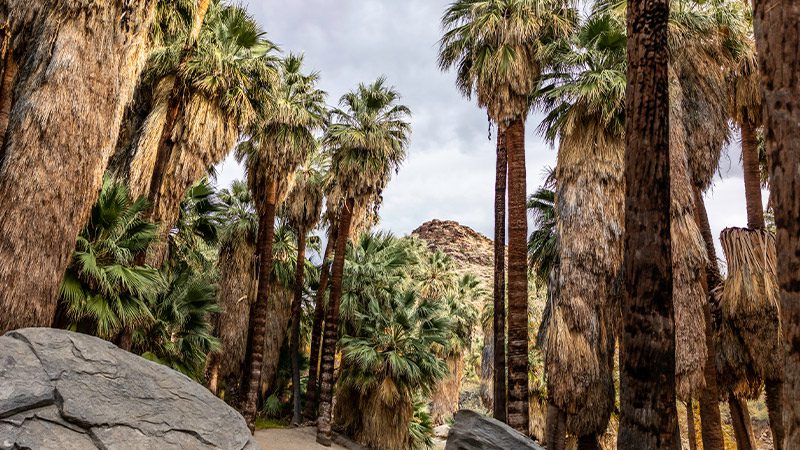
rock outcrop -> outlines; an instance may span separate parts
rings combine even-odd
[[[29,328],[10,332],[0,338],[0,449],[32,448],[39,449],[180,449],[257,449],[243,418],[236,412],[202,386],[173,370],[120,349],[101,339],[57,329]]]
[[[431,250],[438,250],[450,256],[459,272],[473,274],[483,282],[484,288],[491,290],[492,286],[494,260],[493,241],[469,227],[462,225],[454,221],[434,219],[423,224],[410,234],[424,241]]]
[[[510,449],[521,450],[544,450],[544,448],[538,445],[532,440],[503,423],[495,419],[481,415],[471,410],[459,410],[455,416],[455,422],[449,433],[445,449],[450,450],[506,450]]]

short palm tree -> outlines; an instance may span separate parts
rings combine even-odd
[[[237,158],[245,164],[249,184],[259,216],[259,228],[257,252],[260,257],[259,283],[256,304],[251,313],[249,331],[253,348],[248,350],[249,380],[246,386],[246,401],[244,405],[244,414],[252,430],[255,422],[257,393],[261,378],[265,325],[273,262],[272,257],[276,209],[288,193],[290,178],[317,144],[314,133],[325,125],[327,118],[325,102],[326,94],[317,88],[318,76],[315,72],[309,75],[301,73],[303,57],[290,54],[280,65],[278,81],[255,94],[260,106],[258,117],[248,126],[250,138],[237,147]]]
[[[575,10],[558,1],[544,0],[457,0],[448,7],[442,19],[445,33],[440,42],[439,62],[442,69],[455,68],[457,73],[457,86],[466,97],[476,96],[479,106],[486,108],[491,121],[498,126],[498,159],[495,194],[495,344],[495,397],[494,401],[495,417],[508,423],[519,431],[527,432],[528,424],[527,254],[527,231],[525,157],[525,122],[530,105],[530,95],[535,89],[545,65],[544,59],[546,42],[569,34],[577,17]],[[504,316],[505,302],[502,268],[505,219],[504,206],[506,171],[508,180],[508,306],[508,330],[509,336],[508,357],[509,399],[507,412],[506,404]],[[502,162],[507,156],[507,167]]]
[[[164,282],[159,272],[153,267],[137,265],[135,261],[137,256],[144,253],[157,235],[156,225],[144,219],[148,205],[143,196],[133,201],[125,184],[106,178],[101,189],[98,200],[92,210],[89,223],[78,237],[72,261],[64,276],[61,286],[61,298],[56,326],[64,326],[109,340],[116,340],[126,331],[142,325],[153,319],[149,306],[164,288]]]
[[[204,19],[197,14],[172,39],[153,49],[144,78],[154,85],[152,107],[132,145],[134,154],[130,170],[130,182],[134,193],[147,195],[153,205],[151,217],[162,223],[162,233],[168,233],[178,214],[178,206],[186,189],[205,174],[208,168],[219,162],[234,148],[242,127],[257,114],[249,91],[273,79],[275,46],[267,39],[255,21],[243,7],[226,5],[212,0]],[[165,248],[155,248],[147,260],[158,267],[165,257]]]
[[[4,286],[0,300],[0,333],[23,327],[52,325],[57,307],[61,278],[69,265],[77,237],[86,224],[103,182],[102,175],[115,142],[125,105],[130,101],[141,70],[141,63],[147,48],[147,31],[154,16],[154,0],[135,2],[71,2],[55,5],[44,2],[3,2],[1,36],[4,44],[0,62],[0,161],[0,237],[0,285]]]
[[[302,301],[305,288],[306,242],[307,235],[317,224],[321,218],[325,190],[327,186],[328,178],[329,163],[327,154],[314,149],[307,157],[300,169],[295,172],[293,185],[283,205],[281,214],[286,220],[297,236],[297,263],[295,275],[291,325],[290,348],[292,363],[293,415],[293,424],[301,423],[300,374],[300,355],[301,313]]]
[[[335,179],[336,190],[333,195],[340,207],[338,216],[337,237],[331,277],[331,290],[322,349],[319,417],[317,441],[325,445],[330,445],[331,406],[333,387],[333,367],[338,335],[339,305],[341,297],[346,245],[350,235],[353,218],[367,215],[358,211],[378,210],[381,198],[380,194],[388,183],[392,172],[398,169],[405,156],[410,135],[409,108],[398,103],[400,96],[395,89],[387,85],[383,77],[370,84],[361,84],[354,90],[344,95],[340,100],[340,107],[333,110],[331,123],[324,139],[324,144],[332,153],[332,175]]]

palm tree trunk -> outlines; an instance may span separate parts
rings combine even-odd
[[[705,338],[707,350],[707,357],[704,369],[705,386],[700,390],[699,407],[701,422],[701,435],[704,450],[724,450],[724,441],[719,403],[719,388],[717,379],[716,356],[716,346],[714,340],[714,331],[713,318],[711,310],[714,299],[711,291],[718,286],[721,279],[718,270],[715,251],[703,195],[696,186],[694,190],[695,206],[695,220],[703,236],[708,257],[708,265],[706,269],[706,277],[702,278],[704,290],[707,294],[707,301],[703,309],[705,324]]]
[[[316,416],[318,377],[318,371],[320,356],[320,349],[322,330],[325,312],[325,295],[327,290],[330,271],[330,257],[336,244],[336,233],[334,228],[329,234],[323,257],[318,288],[316,295],[315,313],[310,346],[309,367],[309,372],[307,385],[306,404],[304,412],[304,417],[308,420],[314,420]]]
[[[354,198],[348,198],[344,207],[341,212],[331,277],[331,290],[326,320],[324,337],[322,347],[320,392],[319,393],[319,409],[317,442],[325,446],[331,446],[331,422],[332,402],[334,383],[334,368],[336,348],[338,340],[339,309],[341,296],[346,246],[349,237],[354,205]]]
[[[754,126],[746,117],[741,125],[743,166],[745,190],[748,224],[748,228],[753,229],[763,229],[765,225],[761,195],[760,172],[757,143]]]
[[[505,131],[500,123],[498,127],[497,144],[494,220],[495,218],[494,239],[494,278],[493,293],[494,305],[493,324],[493,347],[494,351],[493,382],[493,415],[495,419],[505,422],[507,421],[507,391],[505,343],[506,324],[505,311],[505,234],[506,222],[505,218],[506,200],[506,190],[508,163],[505,139]]]
[[[220,355],[216,353],[210,354],[209,371],[209,391],[216,396],[218,393],[219,378],[220,362]]]
[[[130,101],[146,51],[147,37],[156,1],[61,2],[56,9],[45,2],[3,1],[8,33],[14,37],[6,54],[15,58],[3,73],[3,102],[10,113],[4,135],[0,168],[0,276],[0,333],[15,328],[50,325],[54,319],[61,279],[71,259],[76,237],[87,220],[98,193],[104,171],[113,148],[126,104]],[[13,78],[14,66],[19,69]]]
[[[577,450],[601,450],[598,438],[596,434],[589,434],[587,435],[579,436],[577,442]]]
[[[251,431],[255,432],[255,423],[258,393],[260,389],[262,367],[266,340],[267,306],[269,299],[269,287],[273,263],[274,226],[277,195],[275,182],[269,184],[265,206],[261,212],[259,219],[257,251],[260,260],[259,279],[256,301],[252,309],[250,318],[252,334],[250,339],[251,347],[246,357],[248,364],[249,372],[248,381],[245,386],[246,391],[243,415]]]
[[[482,406],[488,410],[493,410],[493,400],[494,396],[493,391],[494,355],[494,336],[492,322],[487,320],[483,327],[483,348],[481,353],[480,376],[480,396]]]
[[[796,77],[800,70],[800,35],[796,26],[800,21],[800,10],[795,2],[754,0],[754,25],[766,114],[766,144],[770,162],[770,179],[772,202],[775,212],[778,271],[778,280],[781,292],[781,322],[787,351],[785,355],[783,397],[788,400],[787,408],[783,412],[783,425],[785,430],[784,449],[800,449],[800,359],[800,219],[800,204],[797,200],[800,196],[800,142],[797,138],[800,133],[800,86]]]
[[[783,381],[774,379],[767,379],[765,382],[765,399],[768,410],[768,414],[773,441],[773,450],[784,450],[785,431],[782,418],[784,401],[783,396]]]
[[[525,142],[525,126],[523,118],[517,118],[510,123],[505,135],[508,151],[508,222],[509,226],[508,269],[508,400],[507,413],[508,423],[511,427],[527,435],[529,427],[529,402],[528,307],[527,230]]]
[[[293,414],[292,425],[299,425],[301,421],[300,363],[299,347],[300,337],[300,320],[302,297],[304,286],[305,254],[306,240],[306,235],[305,230],[298,230],[298,247],[296,271],[294,296],[291,308],[291,337],[290,348],[292,363]]]
[[[566,414],[557,406],[549,402],[548,403],[547,416],[546,420],[547,450],[565,450],[566,446]]]
[[[732,425],[734,429],[734,433],[737,445],[737,450],[756,450],[756,446],[753,434],[749,411],[746,401],[738,398],[734,394],[729,394],[729,401]]]
[[[696,186],[694,191],[696,208],[695,216],[706,246],[709,260],[706,275],[709,298],[707,306],[704,310],[707,325],[706,332],[706,338],[708,349],[708,358],[705,369],[706,386],[701,392],[700,406],[701,422],[701,429],[704,449],[724,450],[724,438],[722,434],[719,407],[720,389],[717,383],[716,359],[716,347],[713,343],[713,323],[720,314],[719,307],[711,293],[721,285],[722,279],[717,261],[716,251],[705,205],[703,195]],[[736,398],[732,393],[728,391],[728,397],[734,432],[738,450],[755,450],[754,440],[749,412],[745,402]]]
[[[697,450],[696,428],[695,424],[694,407],[693,400],[691,397],[687,403],[686,401],[687,423],[687,436],[689,444],[690,450]]]
[[[618,448],[675,449],[679,443],[675,439],[678,424],[675,403],[675,330],[672,294],[672,269],[670,223],[669,128],[667,23],[669,12],[668,0],[644,0],[629,3],[627,11],[628,56],[625,133],[626,147],[625,162],[626,196],[624,260],[625,290],[622,301],[622,320],[620,368],[620,397],[621,411]]]

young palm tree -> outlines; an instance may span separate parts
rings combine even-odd
[[[574,9],[566,7],[562,2],[546,0],[456,0],[448,8],[441,19],[445,33],[440,42],[439,63],[442,69],[455,68],[457,72],[457,86],[466,97],[476,96],[480,107],[486,107],[490,120],[498,126],[498,161],[495,194],[496,222],[504,218],[500,212],[503,202],[505,171],[508,178],[508,335],[508,403],[506,407],[505,365],[503,361],[505,324],[500,320],[505,307],[500,270],[503,256],[498,246],[502,245],[500,229],[505,223],[495,223],[496,234],[495,313],[495,416],[522,432],[528,432],[527,254],[526,250],[527,232],[525,157],[524,133],[530,94],[535,89],[544,65],[542,48],[546,42],[566,35],[571,31],[577,15]],[[504,148],[507,155],[507,169],[502,163]]]
[[[288,192],[290,178],[298,167],[317,144],[313,133],[325,124],[327,117],[325,102],[326,94],[317,88],[318,74],[305,75],[301,72],[303,57],[290,54],[280,65],[280,79],[266,89],[260,99],[262,106],[259,116],[249,127],[250,139],[240,144],[237,150],[237,158],[246,165],[249,183],[259,215],[259,227],[257,253],[260,257],[259,281],[256,302],[251,312],[249,333],[252,337],[247,356],[250,369],[249,380],[246,386],[246,401],[242,410],[252,431],[254,426],[257,395],[260,384],[269,297],[273,261],[272,257],[276,208],[283,200]]]
[[[622,320],[620,370],[620,394],[621,414],[618,444],[620,448],[674,449],[677,426],[675,403],[675,343],[672,294],[672,269],[670,227],[670,157],[668,49],[668,22],[670,6],[668,0],[648,0],[641,2],[631,2],[627,10],[627,94],[625,98],[625,172],[626,182],[624,258],[625,288],[622,303]]]
[[[332,172],[337,189],[334,195],[342,205],[339,214],[338,232],[331,276],[331,289],[322,348],[320,395],[317,442],[327,446],[331,444],[330,432],[334,358],[338,336],[339,304],[341,299],[345,252],[354,216],[367,216],[358,212],[378,209],[381,199],[380,194],[388,183],[392,172],[397,170],[405,157],[410,134],[409,109],[398,103],[400,96],[392,87],[387,86],[385,78],[380,78],[371,84],[361,84],[354,90],[344,95],[340,100],[340,107],[333,111],[333,120],[327,131],[324,141],[325,146],[332,151]]]
[[[136,265],[135,258],[144,252],[157,235],[157,226],[143,219],[148,206],[145,198],[132,200],[126,186],[106,177],[101,189],[97,203],[92,209],[89,223],[78,237],[73,259],[64,276],[61,286],[61,298],[55,324],[110,340],[118,339],[124,330],[143,325],[153,319],[149,306],[165,287],[163,279],[157,270],[151,267]]]
[[[214,0],[209,7],[204,19],[197,14],[175,38],[154,49],[151,53],[145,76],[154,85],[152,107],[134,143],[134,155],[130,170],[130,183],[135,193],[147,195],[153,205],[152,218],[162,223],[162,233],[168,233],[177,216],[177,207],[186,189],[232,150],[243,126],[256,114],[249,91],[273,79],[275,46],[267,40],[255,21],[243,7],[226,5]],[[164,260],[165,250],[162,245],[151,252],[147,260],[156,267]]]
[[[784,363],[785,377],[784,398],[793,404],[784,410],[784,425],[786,436],[783,446],[788,449],[800,447],[800,412],[796,406],[796,399],[800,397],[800,288],[800,283],[797,269],[800,265],[800,210],[797,203],[800,193],[800,172],[800,145],[796,138],[800,130],[800,108],[797,100],[800,96],[800,84],[788,74],[796,74],[800,68],[800,57],[797,50],[800,46],[800,35],[796,26],[800,21],[800,12],[796,6],[784,1],[768,5],[760,0],[754,2],[754,20],[762,87],[766,106],[766,143],[770,166],[770,182],[773,207],[775,211],[777,258],[781,263],[778,269],[782,321],[786,351]]]
[[[102,176],[114,145],[125,106],[130,100],[141,70],[147,43],[147,32],[154,15],[155,0],[147,0],[133,3],[120,0],[108,1],[66,2],[9,0],[0,7],[4,44],[0,71],[3,75],[0,93],[0,190],[0,285],[4,286],[0,300],[0,332],[27,326],[49,326],[53,321],[59,296],[60,280],[71,260],[76,238],[85,225],[102,184]]]
[[[289,192],[283,207],[282,216],[286,219],[289,226],[294,230],[298,240],[296,274],[294,286],[294,295],[291,311],[292,317],[291,321],[290,350],[292,362],[293,417],[293,424],[299,425],[301,421],[300,376],[300,330],[302,298],[305,288],[304,270],[306,263],[306,236],[317,224],[321,217],[324,193],[327,184],[328,168],[327,154],[319,152],[315,149],[307,158],[302,167],[295,173],[293,187]]]
[[[240,373],[245,354],[247,337],[246,332],[254,289],[255,277],[255,262],[254,257],[258,223],[251,193],[249,191],[246,181],[235,180],[229,189],[223,189],[217,195],[221,205],[222,232],[220,238],[218,263],[220,274],[218,301],[221,308],[220,314],[216,316],[215,335],[220,339],[220,351],[212,356],[209,365],[210,378],[209,389],[216,394],[220,379],[224,380],[226,391],[231,390],[235,391],[239,381],[242,377]]]
[[[547,183],[529,196],[527,205],[529,213],[533,216],[535,229],[531,233],[528,240],[528,248],[529,268],[540,283],[544,285],[548,284],[550,275],[558,261],[558,240],[556,227],[557,223],[555,212],[555,185],[554,172],[550,171]]]

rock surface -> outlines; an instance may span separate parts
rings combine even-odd
[[[532,440],[503,423],[497,420],[479,414],[470,410],[459,410],[455,416],[455,422],[450,431],[445,450],[505,450],[509,449],[522,450],[545,450]]]
[[[242,417],[201,385],[166,367],[122,350],[107,342],[90,336],[48,328],[30,328],[10,332],[0,338],[0,449],[24,448],[47,449],[177,449],[182,448],[205,449],[255,449],[260,448],[252,438]]]

